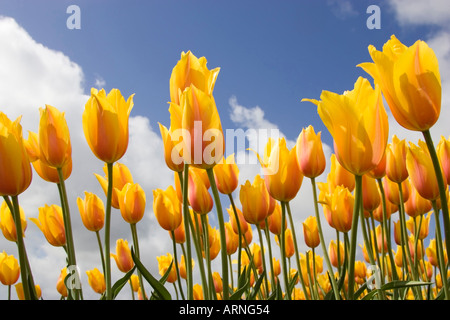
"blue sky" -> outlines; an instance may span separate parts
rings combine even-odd
[[[221,67],[214,91],[214,95],[224,129],[278,128],[292,144],[303,128],[313,124],[316,131],[321,131],[327,154],[331,153],[332,139],[322,123],[313,104],[301,101],[302,97],[319,99],[322,89],[340,93],[351,89],[359,76],[369,77],[356,64],[371,61],[367,48],[370,43],[380,49],[393,33],[408,46],[419,39],[426,40],[435,51],[440,63],[443,93],[441,117],[431,131],[436,144],[441,135],[450,137],[450,110],[447,106],[450,96],[450,8],[446,0],[399,0],[370,1],[366,0],[268,1],[217,1],[205,0],[129,1],[105,0],[65,1],[0,0],[0,109],[13,119],[21,115],[25,138],[28,130],[36,131],[39,117],[38,108],[48,103],[66,112],[73,148],[74,171],[67,182],[72,214],[78,265],[82,271],[101,266],[94,236],[84,228],[78,214],[75,199],[84,195],[84,190],[104,195],[93,173],[102,174],[103,163],[92,155],[84,138],[81,125],[81,114],[92,87],[101,86],[107,91],[118,87],[126,98],[133,93],[135,105],[130,117],[130,139],[127,155],[120,161],[128,165],[136,182],[141,184],[147,195],[147,212],[138,226],[140,246],[147,248],[142,260],[153,274],[158,272],[155,256],[171,252],[172,244],[166,232],[160,229],[152,211],[152,189],[165,188],[173,182],[173,174],[164,164],[162,143],[157,122],[169,125],[169,80],[171,72],[183,51],[191,50],[197,57],[206,56],[209,69]],[[64,266],[65,252],[60,248],[51,247],[36,226],[29,222],[25,240],[36,280],[48,299],[59,298],[54,287],[59,271]],[[45,182],[35,174],[31,187],[19,197],[27,217],[37,217],[37,207],[60,202],[55,186]],[[313,213],[311,188],[306,180],[291,207],[300,235],[301,221]],[[70,15],[66,11],[69,5],[78,5],[81,11],[81,29],[69,30],[65,24]],[[112,240],[131,237],[119,214],[114,214],[112,222]],[[381,11],[381,28],[371,30],[365,24],[370,15],[366,11],[369,5],[378,5]],[[390,117],[390,133],[414,142],[422,136],[404,130]],[[259,173],[259,165],[241,166],[240,184]],[[15,245],[0,237],[0,249],[12,255],[16,252]],[[327,241],[335,236],[335,232],[323,221]],[[86,289],[86,298],[98,298]],[[215,214],[210,216],[211,224],[216,222]],[[0,288],[0,300],[5,294],[4,288]],[[305,251],[305,245],[300,241],[301,251]],[[113,275],[116,280],[120,275],[118,271]],[[324,173],[319,179],[327,179]]]
[[[299,102],[303,97],[318,98],[322,90],[341,92],[352,88],[357,77],[367,75],[355,65],[370,60],[366,47],[371,43],[379,49],[392,33],[409,45],[433,30],[429,27],[402,27],[397,22],[392,7],[385,1],[351,1],[347,7],[344,1],[189,1],[2,1],[0,14],[13,17],[37,41],[52,49],[61,51],[83,68],[86,93],[99,77],[105,81],[105,89],[118,88],[126,95],[136,93],[133,113],[148,116],[153,127],[157,121],[168,124],[167,102],[169,98],[168,83],[171,71],[183,51],[191,50],[196,56],[206,56],[210,68],[221,67],[216,85],[215,96],[224,127],[233,128],[234,124],[229,121],[229,97],[236,96],[239,104],[249,107],[260,106],[268,120],[283,128],[284,133],[291,139],[295,139],[303,127],[311,124],[324,132],[324,139],[330,141],[313,105]],[[72,4],[79,5],[81,12],[81,30],[66,29],[67,7]],[[370,15],[365,11],[370,4],[377,4],[381,10],[381,29],[367,29],[366,22]]]

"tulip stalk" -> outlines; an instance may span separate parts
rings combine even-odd
[[[443,215],[443,221],[445,237],[446,248],[448,257],[450,257],[450,219],[448,205],[446,196],[446,192],[447,188],[444,182],[443,176],[439,160],[432,139],[430,131],[427,130],[422,132],[425,139],[426,144],[428,148],[435,172],[439,189],[439,193],[441,201],[441,208]]]
[[[179,266],[177,255],[176,244],[174,231],[169,231],[171,232],[173,247],[174,258],[177,276],[179,288],[180,293],[183,300],[185,300],[185,298],[181,283],[181,279],[180,275]],[[174,283],[174,287],[176,291],[176,287]],[[144,293],[142,286],[141,289]]]
[[[107,199],[105,215],[105,240],[104,238],[105,246],[105,270],[106,300],[112,300],[111,283],[111,269],[110,250],[111,252],[110,245],[110,236],[111,214],[112,201],[113,181],[113,163],[107,163],[108,182],[107,195]]]
[[[285,233],[286,229],[285,225],[286,223],[286,203],[283,201],[281,201],[282,214],[281,221],[280,247],[281,255],[282,270],[286,289],[286,296],[288,300],[291,300],[291,293],[289,284],[289,280],[287,267],[286,262],[286,253],[285,249],[286,245]],[[306,290],[304,290],[305,292],[305,297],[307,296],[306,294]],[[300,264],[299,261],[298,264]]]
[[[139,260],[140,258],[140,252],[139,245],[138,241],[137,228],[135,223],[131,223],[130,225],[133,241],[133,242],[135,249],[136,256]],[[140,287],[142,292],[143,300],[146,300],[144,285],[142,274],[139,269],[137,271],[139,279]],[[178,265],[176,262],[176,267],[178,270]],[[175,257],[175,262],[176,260],[176,255]]]
[[[321,224],[319,211],[318,206],[318,200],[316,187],[315,178],[310,178],[311,182],[313,191],[313,197],[315,212],[321,245],[329,273],[329,277],[331,281],[333,292],[336,300],[340,300],[340,298],[332,267],[325,243],[322,229]],[[340,248],[338,243],[337,251],[339,256],[340,252]]]
[[[445,264],[444,255],[442,244],[443,244],[440,224],[439,217],[439,210],[437,209],[436,200],[433,200],[432,202],[435,213],[435,220],[436,228],[435,226],[436,238],[436,249],[438,258],[438,262],[442,280],[445,297],[446,301],[450,299],[447,277],[447,269]]]
[[[238,258],[237,279],[239,279],[240,278],[241,268],[242,246],[242,241],[243,235],[242,233],[240,221],[233,198],[231,194],[228,194],[229,198],[233,211],[238,231],[239,242],[238,245]]]
[[[223,299],[228,301],[229,297],[229,292],[228,269],[228,265],[226,262],[227,258],[225,229],[223,213],[220,198],[217,187],[215,181],[213,170],[210,168],[206,169],[210,183],[213,194],[215,204],[216,204],[217,213],[219,226],[221,247],[222,270],[223,292]]]

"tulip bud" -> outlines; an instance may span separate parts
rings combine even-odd
[[[62,210],[61,206],[55,205],[50,206],[46,205],[39,208],[39,214],[38,219],[34,218],[30,218],[39,228],[43,233],[45,237],[50,244],[54,246],[62,246],[66,245],[66,239],[64,221]]]
[[[97,268],[94,268],[94,269],[86,271],[86,273],[88,277],[88,282],[91,287],[96,293],[103,294],[106,290],[106,286],[104,276]]]
[[[119,239],[116,242],[116,254],[111,253],[111,258],[112,256],[115,260],[118,268],[121,272],[126,273],[132,269],[134,265],[134,262],[132,258],[131,251],[129,247],[128,242],[127,240]]]
[[[322,174],[325,169],[326,165],[325,156],[323,150],[321,138],[321,131],[316,136],[314,129],[311,125],[306,128],[307,129],[303,128],[297,139],[296,146],[296,153],[299,166],[304,176],[310,178],[314,178]]]

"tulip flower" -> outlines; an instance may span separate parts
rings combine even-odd
[[[316,217],[312,216],[309,216],[303,223],[303,227],[304,239],[307,246],[311,248],[316,248],[320,243],[319,233],[317,224]]]
[[[86,273],[88,277],[88,282],[92,289],[97,293],[102,294],[105,292],[106,288],[104,275],[96,268],[94,268],[94,269],[86,271]]]
[[[381,198],[379,190],[376,181],[368,175],[364,175],[362,178],[363,202],[363,206],[364,210],[366,210],[370,212],[372,212],[381,205]]]
[[[375,168],[382,159],[386,147],[388,135],[388,120],[386,112],[383,105],[381,92],[378,86],[373,89],[367,79],[359,77],[352,91],[347,91],[342,95],[323,90],[320,101],[305,99],[314,103],[318,106],[319,115],[333,137],[336,156],[341,165],[353,174],[361,175]]]
[[[112,164],[122,158],[126,151],[128,146],[128,123],[130,113],[134,105],[133,100],[134,94],[131,95],[126,102],[119,89],[112,89],[107,96],[104,89],[99,91],[92,87],[90,97],[85,105],[82,119],[84,134],[89,146],[96,157],[106,163]]]
[[[436,148],[436,152],[437,152],[440,163],[443,170],[443,174],[445,179],[447,183],[447,185],[450,185],[450,138],[446,139],[442,136]]]
[[[26,190],[31,183],[32,177],[32,171],[27,152],[24,145],[22,134],[22,128],[20,124],[21,116],[12,122],[4,113],[0,112],[0,168],[0,195],[17,196]]]
[[[257,225],[266,219],[267,215],[268,216],[270,197],[268,192],[264,181],[260,175],[256,175],[252,184],[248,179],[245,184],[240,186],[240,200],[242,207],[242,212],[245,219],[248,223]]]
[[[153,210],[158,222],[162,228],[168,231],[173,231],[179,227],[180,227],[182,220],[181,203],[178,198],[175,190],[173,186],[169,186],[166,190],[158,189],[153,190]]]
[[[206,214],[210,212],[214,206],[214,202],[208,190],[209,184],[207,185],[200,175],[197,170],[191,170],[190,168],[188,179],[188,200],[190,205],[194,211],[199,214]]]
[[[434,125],[439,117],[441,106],[441,83],[438,62],[434,52],[424,41],[418,40],[408,48],[393,35],[384,45],[382,51],[378,51],[373,45],[369,45],[369,53],[374,63],[362,63],[358,65],[374,78],[375,83],[379,85],[394,117],[399,124],[408,130],[419,131],[426,131]]]
[[[15,284],[15,287],[17,295],[19,300],[26,300],[26,296],[24,290],[22,282]],[[40,299],[42,294],[42,293],[41,289],[39,285],[35,285],[35,291],[37,299]]]
[[[346,169],[337,161],[336,154],[332,154],[330,158],[331,162],[330,171],[327,177],[327,181],[330,185],[329,186],[331,192],[335,187],[340,185],[345,187],[351,192],[353,192],[355,185],[355,178],[353,174]]]
[[[333,240],[330,241],[328,252],[329,250],[329,254],[330,260],[333,266],[337,268],[343,265],[345,256],[345,251],[343,242],[339,242],[339,250],[338,252],[337,243]]]
[[[134,265],[134,262],[132,258],[131,251],[128,244],[128,241],[123,239],[118,239],[116,242],[116,254],[111,253],[111,257],[113,257],[116,263],[118,268],[121,272],[126,273],[132,269]]]
[[[239,177],[239,169],[236,163],[235,164],[234,154],[232,154],[226,158],[223,158],[222,161],[214,166],[213,169],[215,180],[218,190],[223,194],[230,194],[238,187]]]
[[[61,206],[55,205],[50,206],[46,205],[39,208],[39,213],[38,218],[30,218],[39,228],[42,232],[49,243],[54,246],[62,246],[66,245],[66,238],[64,222],[63,214]]]
[[[145,210],[146,203],[146,199],[145,192],[139,184],[135,183],[127,183],[118,194],[118,199],[120,211],[122,216],[125,221],[131,224],[135,224],[140,221],[143,217]]]
[[[282,211],[281,207],[279,203],[277,203],[275,207],[275,209],[272,214],[267,217],[269,231],[273,234],[276,235],[280,235],[282,231],[282,227],[281,223],[282,219]],[[287,227],[287,223],[285,220],[285,224],[284,228],[286,229]]]
[[[160,276],[164,276],[168,270],[173,260],[172,254],[168,253],[166,254],[168,255],[157,256],[158,265],[159,271]],[[169,274],[167,278],[167,282],[172,283],[174,283],[177,279],[176,269],[174,264],[172,264]]]
[[[399,183],[403,182],[408,176],[408,172],[406,166],[406,158],[407,146],[405,140],[401,140],[395,135],[394,135],[391,143],[387,145],[386,152],[386,175],[388,179],[394,182]]]
[[[259,160],[263,169],[266,186],[270,196],[279,201],[287,202],[295,198],[301,186],[303,179],[303,175],[298,164],[297,160],[296,145],[290,150],[286,147],[286,142],[284,138],[279,138],[277,142],[273,139],[271,137],[266,145],[265,157]]]
[[[159,123],[160,130],[164,146],[164,157],[167,167],[175,172],[182,172],[184,168],[184,163],[182,160],[182,155],[179,154],[175,157],[172,152],[176,152],[174,141],[172,139],[171,134],[172,132],[163,125]]]
[[[249,227],[249,223],[247,222],[240,209],[236,207],[236,211],[239,223],[239,227],[241,231],[242,235],[246,233]],[[229,215],[229,220],[231,224],[233,231],[237,234],[239,234],[238,224],[237,223],[233,208],[230,206],[230,207],[226,209]]]
[[[325,169],[326,165],[325,156],[323,150],[321,138],[321,131],[316,136],[314,129],[311,125],[306,128],[307,129],[303,128],[297,139],[296,146],[297,158],[299,166],[304,176],[309,178],[313,178],[317,177],[322,174]]]
[[[198,58],[190,51],[187,52],[182,52],[181,57],[172,71],[170,79],[170,97],[172,102],[179,104],[180,100],[180,92],[182,92],[192,84],[211,97],[220,68],[217,68],[210,70],[206,67],[207,61],[205,57]]]
[[[61,294],[62,297],[67,297],[68,295],[68,293],[67,288],[65,283],[65,279],[67,276],[67,269],[65,266],[61,271],[57,281],[56,286],[57,291]]]
[[[7,255],[4,251],[0,256],[0,281],[3,285],[10,286],[16,283],[20,276],[20,267],[17,259],[12,255]]]
[[[434,172],[432,161],[426,145],[422,140],[420,140],[417,147],[414,143],[410,142],[410,146],[407,151],[406,162],[408,172],[411,179],[411,182],[422,197],[429,200],[435,200],[439,198],[439,189],[435,171]]]
[[[117,208],[115,209],[120,209],[118,201],[118,194],[127,183],[133,183],[133,178],[129,168],[123,163],[116,162],[113,166],[113,179],[112,196],[111,203],[112,207]],[[108,182],[108,174],[107,165],[105,164],[103,168],[106,177],[99,176],[101,175],[95,174],[95,175],[101,186],[107,196]]]
[[[13,216],[5,200],[0,207],[0,228],[5,238],[10,241],[15,242],[17,241],[17,236],[16,227],[14,221]],[[24,233],[27,227],[27,223],[24,211],[22,207],[20,207],[20,211],[22,234],[23,238],[25,236]]]
[[[169,234],[172,240],[173,240],[177,243],[182,244],[186,242],[185,224],[183,222],[183,216],[180,223],[180,225],[174,230],[173,231],[173,236],[171,231],[169,231]]]
[[[352,228],[352,222],[354,202],[354,198],[347,188],[341,186],[337,186],[332,195],[330,208],[331,212],[331,217],[332,223],[335,229],[341,232],[346,233]]]
[[[185,258],[184,255],[182,255],[179,267],[180,275],[183,279],[187,279],[186,266]],[[195,263],[193,259],[192,260],[192,268],[194,267]]]
[[[65,115],[56,108],[48,105],[44,108],[40,108],[40,118],[38,136],[40,151],[40,160],[49,166],[57,168],[63,168],[70,159],[72,151],[69,131],[67,123],[65,119]]]
[[[60,183],[60,178],[58,173],[58,169],[55,168],[46,164],[45,161],[41,161],[40,157],[41,155],[38,138],[38,134],[33,132],[29,132],[28,140],[24,140],[24,144],[28,153],[31,162],[35,170],[42,179],[49,182],[56,183]],[[69,154],[67,161],[62,168],[62,175],[64,180],[67,180],[70,176],[72,172],[72,158]]]
[[[226,250],[228,255],[231,255],[237,251],[239,244],[240,239],[239,238],[238,234],[234,232],[230,222],[226,222],[225,224],[226,234]]]
[[[416,217],[424,214],[432,210],[432,202],[422,197],[418,192],[412,183],[410,189],[410,194],[407,200],[404,204],[405,212],[411,217]]]
[[[95,193],[85,192],[85,198],[83,199],[79,197],[77,199],[77,203],[81,218],[83,223],[86,228],[91,231],[96,232],[102,229],[104,225],[105,211],[103,202]]]

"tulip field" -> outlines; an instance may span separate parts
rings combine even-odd
[[[84,300],[83,291],[94,290],[100,300],[115,300],[121,290],[131,290],[130,299],[143,300],[450,300],[449,278],[450,222],[448,192],[450,181],[450,139],[432,141],[431,133],[441,111],[441,81],[438,61],[431,46],[419,39],[408,48],[393,34],[380,50],[369,45],[370,62],[362,62],[358,65],[368,76],[356,78],[353,87],[341,94],[323,90],[319,97],[297,97],[314,108],[333,139],[334,149],[330,159],[326,159],[320,133],[312,125],[300,129],[295,146],[289,149],[284,138],[268,138],[263,154],[256,154],[262,173],[239,184],[239,165],[234,154],[227,156],[224,131],[214,97],[214,89],[221,67],[208,69],[206,57],[198,57],[191,51],[183,52],[171,71],[167,70],[170,93],[167,116],[170,126],[159,125],[166,167],[156,169],[173,171],[173,184],[164,189],[145,190],[133,180],[130,169],[120,161],[127,151],[129,139],[129,121],[134,95],[125,98],[119,89],[105,90],[92,88],[82,115],[83,133],[90,150],[104,165],[104,176],[95,174],[104,194],[86,193],[76,199],[69,199],[65,182],[72,174],[72,146],[64,112],[50,105],[40,108],[39,130],[24,136],[20,117],[14,120],[0,112],[0,192],[3,198],[0,210],[0,226],[3,236],[16,244],[17,254],[0,253],[0,284],[8,287],[8,299],[33,300],[46,298],[35,278],[24,239],[27,220],[36,225],[51,246],[64,248],[67,262],[55,286],[62,300]],[[156,275],[141,259],[143,249],[139,244],[137,225],[148,211],[150,195],[154,217],[170,241],[174,250],[153,258],[160,272]],[[81,217],[84,227],[96,236],[102,268],[85,271],[90,286],[80,287],[72,220],[74,216]],[[20,204],[22,194],[34,180],[42,179],[58,188],[60,203],[41,207],[37,218],[26,218]],[[290,205],[304,183],[312,186],[313,214],[303,221],[294,221]],[[131,231],[132,241],[114,238],[111,234],[112,209],[117,209]],[[423,140],[407,141],[390,134],[387,111],[388,107],[399,126],[422,134]],[[112,276],[113,267],[119,269],[124,277],[117,279]],[[325,241],[325,229],[335,235],[331,241]],[[364,259],[357,259],[357,251],[362,249]],[[73,201],[78,211],[68,209]],[[332,164],[330,170],[325,171],[327,161]]]

